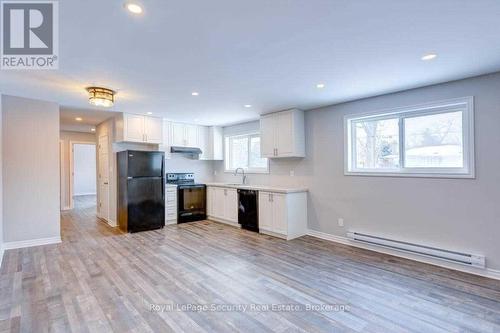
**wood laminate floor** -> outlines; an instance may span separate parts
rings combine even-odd
[[[36,247],[6,251],[0,274],[0,332],[317,332],[500,332],[500,282],[337,244],[309,237],[286,241],[207,221],[166,227],[162,230],[125,235],[95,218],[95,207],[82,199],[74,210],[62,213],[62,244]],[[272,304],[290,304],[288,309],[265,308]],[[207,308],[197,312],[191,304],[205,304]],[[185,306],[184,311],[175,311],[168,306]],[[222,305],[233,305],[232,311],[224,311]],[[306,308],[308,304],[315,307],[316,312]]]

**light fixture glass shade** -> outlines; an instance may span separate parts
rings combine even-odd
[[[87,90],[89,94],[89,103],[95,106],[102,107],[109,107],[113,106],[114,102],[114,97],[115,93],[113,90],[105,88],[99,87],[89,87],[85,90]]]

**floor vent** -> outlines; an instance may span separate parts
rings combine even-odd
[[[380,246],[410,253],[417,254],[447,261],[485,269],[485,257],[481,255],[477,255],[458,252],[421,245],[384,238],[355,232],[348,232],[347,237],[352,240],[368,244]]]

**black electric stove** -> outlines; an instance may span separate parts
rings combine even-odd
[[[166,173],[166,184],[173,184],[177,185],[178,211],[178,223],[190,222],[204,220],[206,219],[206,185],[195,183],[194,177],[194,173]]]

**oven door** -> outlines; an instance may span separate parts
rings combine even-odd
[[[206,185],[179,185],[178,188],[178,223],[197,221],[206,219]]]

